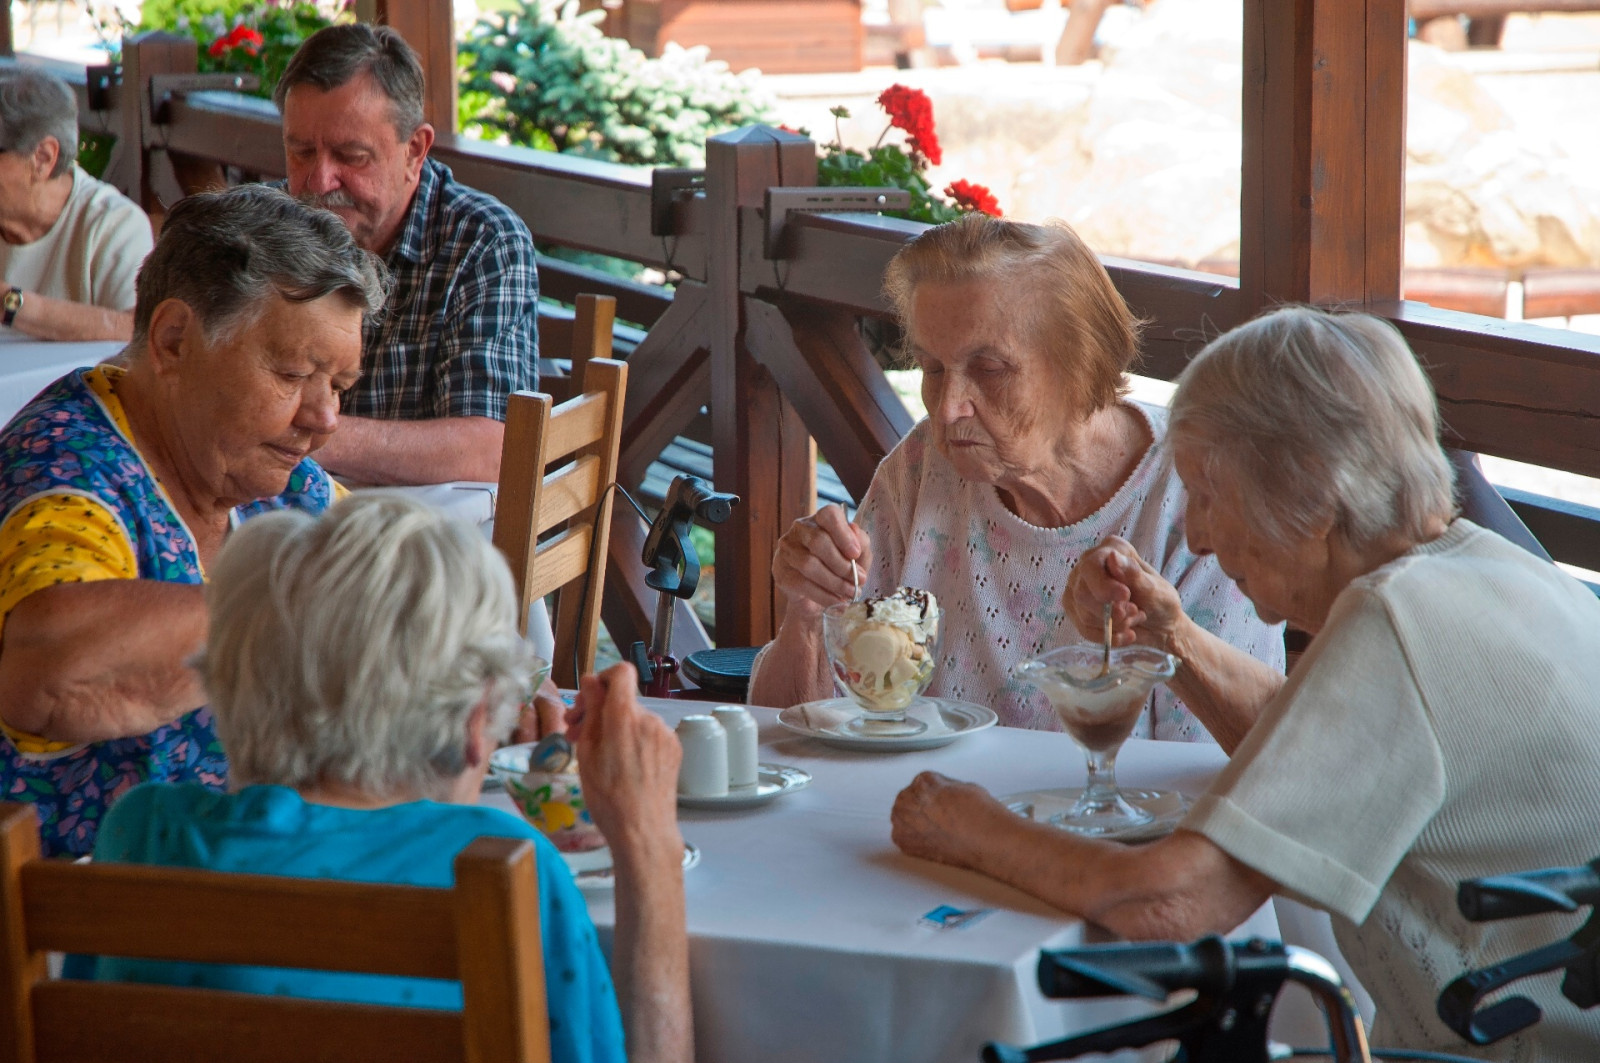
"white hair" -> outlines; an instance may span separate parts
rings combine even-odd
[[[334,505],[320,520],[287,510],[253,519],[234,532],[212,567],[207,593],[210,618],[208,645],[197,661],[236,783],[294,786],[339,783],[378,797],[406,793],[439,797],[464,769],[468,718],[479,703],[488,706],[490,739],[504,739],[529,686],[532,656],[515,625],[515,593],[505,562],[477,530],[400,496],[365,491]]]
[[[1329,523],[1358,549],[1397,534],[1415,542],[1426,538],[1429,524],[1454,517],[1453,472],[1440,446],[1437,407],[1431,384],[1399,332],[1381,319],[1358,313],[1334,313],[1291,305],[1270,312],[1214,340],[1182,372],[1171,407],[1170,430],[1175,446],[1193,447],[1203,454],[1205,474],[1226,469],[1249,519],[1269,539],[1286,546]]]

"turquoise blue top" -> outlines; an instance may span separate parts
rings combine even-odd
[[[454,857],[477,836],[532,838],[537,848],[540,913],[553,1059],[557,1063],[625,1063],[620,1013],[609,974],[584,902],[557,850],[525,822],[496,809],[421,801],[373,810],[355,810],[305,802],[293,789],[257,785],[229,795],[196,784],[146,784],[129,791],[111,809],[100,828],[93,859],[224,871],[436,887],[452,886]],[[458,982],[287,969],[176,963],[99,957],[94,974],[99,978],[426,1008],[459,1009],[463,1002]]]

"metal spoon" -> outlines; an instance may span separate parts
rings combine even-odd
[[[1108,602],[1103,604],[1103,656],[1100,675],[1104,676],[1110,674],[1113,631],[1113,605]]]

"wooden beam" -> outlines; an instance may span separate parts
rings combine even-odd
[[[622,452],[617,479],[629,489],[639,486],[652,460],[711,402],[710,334],[707,328],[707,288],[689,280],[680,283],[673,303],[629,358],[630,384],[624,407]]]
[[[750,345],[798,412],[853,498],[862,498],[880,461],[913,426],[913,420],[857,332],[855,315],[788,299],[779,306],[747,298],[746,309]]]
[[[1361,303],[1399,298],[1403,209],[1406,16],[1404,0],[1245,0],[1242,192],[1240,289],[1247,312],[1278,302]]]
[[[417,53],[423,68],[425,81],[424,117],[439,133],[452,134],[457,130],[457,83],[455,34],[451,0],[372,0],[370,8],[358,9],[358,15],[371,11],[370,20],[395,28]]]
[[[0,0],[0,56],[8,57],[15,54],[13,29],[10,0]]]
[[[762,206],[768,186],[816,184],[816,148],[808,138],[759,125],[712,137],[707,144],[708,284],[715,484],[720,490],[737,494],[743,500],[733,520],[717,528],[716,588],[718,607],[716,641],[721,646],[760,645],[775,633],[777,603],[771,578],[771,561],[779,537],[801,513],[795,510],[809,490],[814,495],[814,464],[807,468],[811,447],[802,445],[799,419],[768,372],[749,351],[740,275],[741,247],[761,238],[759,231],[750,231],[740,209]]]

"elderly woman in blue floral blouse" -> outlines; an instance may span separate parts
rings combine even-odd
[[[358,248],[338,218],[265,188],[242,188],[183,200],[169,214],[156,247],[139,274],[133,341],[117,365],[75,370],[43,391],[0,433],[0,796],[37,805],[44,849],[49,854],[87,854],[106,808],[127,789],[147,779],[225,785],[227,766],[190,659],[203,642],[206,614],[200,583],[231,527],[255,513],[284,507],[320,513],[337,489],[309,456],[335,430],[341,394],[360,374],[362,316],[383,302],[382,266]]]

